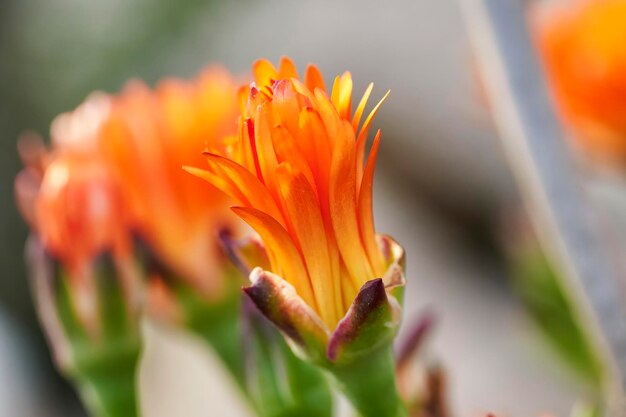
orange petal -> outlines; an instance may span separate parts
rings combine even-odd
[[[320,90],[315,90],[315,100],[317,104],[317,109],[325,127],[328,136],[330,140],[334,140],[340,133],[339,132],[341,123],[340,122],[341,120],[336,109],[325,93]],[[331,148],[335,145],[331,143]]]
[[[334,107],[338,112],[339,110],[339,100],[341,85],[341,78],[340,76],[336,76],[333,83],[330,100]]]
[[[358,131],[358,127],[364,110],[370,95],[373,89],[374,84],[370,83],[367,88],[360,101],[354,115],[352,123],[353,129],[356,133]]]
[[[307,102],[306,101],[305,105],[310,107],[317,108],[316,103],[316,93],[310,90],[301,82],[294,78],[291,81],[295,92],[303,96]],[[320,90],[314,90],[317,91],[322,91]],[[324,92],[321,94],[325,94]]]
[[[300,110],[298,100],[292,81],[288,80],[279,80],[274,87],[274,94],[272,102],[272,106],[274,118],[273,124],[281,124],[288,129],[291,135],[296,135]]]
[[[377,277],[383,276],[384,268],[384,260],[376,242],[373,213],[372,191],[373,187],[373,177],[375,169],[377,155],[379,147],[381,131],[379,130],[375,136],[364,172],[358,199],[359,199],[358,211],[359,217],[359,226],[361,234],[361,238],[368,256],[372,269]]]
[[[352,95],[353,83],[352,78],[350,72],[346,72],[342,76],[340,81],[339,94],[337,106],[340,115],[342,119],[346,120],[350,119],[352,99]]]
[[[332,215],[332,223],[340,252],[348,270],[359,286],[368,280],[374,278],[361,243],[358,222],[356,194],[356,159],[354,143],[354,134],[350,122],[344,121],[341,131],[336,140],[331,170],[330,197],[330,207]]]
[[[316,184],[311,170],[296,141],[286,128],[280,125],[276,125],[273,129],[272,138],[274,142],[274,148],[279,162],[288,161],[298,170],[304,174],[311,186],[316,187]]]
[[[357,178],[359,182],[357,183],[359,186],[362,178],[363,167],[364,161],[365,145],[367,140],[367,135],[372,121],[379,109],[382,104],[390,94],[390,89],[385,95],[372,110],[366,119],[358,135],[356,147],[357,151],[356,155],[357,159]]]
[[[221,156],[209,153],[205,155],[210,163],[213,163],[223,169],[225,174],[237,185],[240,190],[249,200],[251,205],[266,213],[276,219],[280,224],[284,224],[284,220],[275,202],[267,190],[257,177],[240,165],[228,159]]]
[[[306,264],[307,269],[310,277],[315,280],[314,296],[319,307],[321,317],[332,329],[340,317],[335,314],[333,282],[338,277],[333,277],[330,265],[326,235],[318,201],[313,189],[304,175],[294,170],[290,164],[285,163],[280,165],[277,170],[281,192],[288,215],[292,220],[293,227]]]
[[[320,203],[323,208],[322,212],[327,214],[330,166],[332,155],[332,148],[321,117],[318,112],[310,108],[304,108],[300,114],[298,143],[303,147],[303,153],[313,174],[315,181],[314,183],[318,192]],[[328,215],[324,218],[330,219]]]
[[[261,59],[256,61],[253,65],[253,72],[258,89],[264,86],[268,86],[272,83],[270,82],[279,79],[279,75],[277,71],[273,65],[269,60],[265,59]]]
[[[209,171],[194,167],[183,166],[182,169],[192,175],[205,180],[235,200],[240,202],[240,204],[250,204],[245,196],[237,187],[233,186],[231,182],[227,180],[223,177],[215,174]]]
[[[310,91],[314,92],[316,88],[326,92],[326,89],[322,75],[318,68],[314,65],[309,65],[306,70],[304,80],[306,86]]]
[[[279,79],[285,79],[298,78],[297,68],[293,62],[289,57],[283,56],[280,61],[279,70]]]
[[[276,188],[275,171],[278,164],[273,146],[269,122],[268,107],[269,103],[266,103],[257,109],[257,116],[254,122],[254,136],[255,148],[262,176],[266,185],[274,197],[277,198]]]
[[[233,207],[232,210],[258,233],[268,249],[275,254],[278,265],[272,265],[278,271],[282,271],[283,278],[295,287],[297,292],[305,301],[309,305],[316,310],[318,310],[309,279],[303,279],[308,276],[300,254],[288,232],[271,216],[259,210],[249,207]]]
[[[336,77],[333,86],[331,94],[331,102],[337,110],[341,118],[346,120],[350,118],[351,108],[351,99],[353,84],[350,72],[346,71],[341,77]]]

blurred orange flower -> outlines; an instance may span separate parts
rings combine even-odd
[[[128,256],[130,248],[128,214],[120,185],[103,158],[98,153],[96,139],[99,128],[108,113],[109,100],[105,95],[94,94],[73,112],[61,114],[53,121],[51,129],[52,150],[48,151],[39,137],[30,133],[23,135],[17,145],[26,167],[16,178],[15,189],[19,206],[26,220],[39,236],[47,250],[63,263],[71,276],[82,276],[97,256],[108,250],[119,256]]]
[[[537,43],[560,110],[566,123],[580,140],[585,149],[597,156],[625,162],[626,158],[626,47],[626,0],[579,0],[560,4],[546,2],[538,7],[534,16],[534,26]]]
[[[35,214],[37,229],[43,244],[54,255],[64,263],[69,271],[78,273],[99,255],[106,251],[125,256],[129,253],[129,236],[126,210],[120,187],[103,161],[91,155],[68,152],[63,152],[54,158],[45,171],[35,206]]]
[[[100,146],[122,182],[132,206],[133,218],[136,227],[163,262],[206,294],[214,292],[220,284],[215,265],[218,260],[217,233],[220,227],[234,227],[234,216],[226,210],[226,196],[212,187],[198,186],[198,179],[183,172],[182,166],[203,161],[202,152],[206,146],[215,147],[226,136],[235,134],[238,110],[236,81],[226,71],[219,68],[209,68],[194,80],[165,79],[152,91],[140,81],[131,81],[113,101],[111,112],[100,133]]]
[[[96,260],[105,253],[110,256],[119,272],[119,277],[130,302],[137,300],[139,278],[132,263],[132,248],[128,207],[121,185],[98,150],[96,139],[100,126],[108,113],[109,99],[103,95],[93,95],[73,112],[59,115],[52,124],[51,133],[53,149],[48,151],[39,137],[32,134],[23,134],[18,143],[18,148],[26,167],[18,174],[15,184],[16,199],[21,212],[45,249],[53,258],[59,261],[69,280],[69,288],[80,319],[90,332],[95,333],[99,326],[97,292],[95,276]]]
[[[192,168],[185,168],[219,187],[240,205],[232,209],[257,232],[265,243],[273,272],[281,276],[295,287],[297,292],[332,330],[346,313],[360,289],[369,280],[383,276],[388,266],[376,241],[372,209],[372,181],[381,132],[376,135],[366,164],[365,153],[368,130],[380,103],[371,112],[361,126],[362,115],[373,86],[367,88],[353,115],[351,111],[353,82],[349,72],[337,77],[329,97],[319,70],[314,66],[308,66],[302,82],[291,59],[283,58],[278,69],[265,59],[254,63],[255,82],[241,93],[244,98],[237,137],[226,142],[226,148],[210,145],[206,154],[210,167],[208,171]]]

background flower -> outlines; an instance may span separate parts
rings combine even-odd
[[[154,91],[138,81],[131,81],[113,101],[111,112],[99,135],[99,141],[105,155],[117,175],[132,206],[133,224],[159,257],[182,278],[192,283],[207,296],[221,288],[221,276],[215,266],[221,263],[216,234],[222,228],[237,228],[234,219],[226,209],[227,201],[223,194],[182,171],[182,165],[202,161],[202,150],[207,146],[216,146],[223,138],[236,133],[236,83],[234,78],[221,68],[213,67],[206,70],[192,81],[171,78],[161,81]]]
[[[534,21],[537,43],[560,111],[566,123],[580,141],[584,149],[596,157],[623,163],[626,157],[626,50],[623,46],[623,41],[626,37],[626,2],[622,0],[578,0],[561,4],[541,3],[535,7]]]

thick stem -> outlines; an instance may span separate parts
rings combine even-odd
[[[94,266],[93,275],[96,284],[92,289],[98,298],[89,301],[95,304],[97,315],[90,317],[81,316],[81,310],[75,306],[82,301],[71,291],[72,280],[64,275],[64,271],[60,269],[59,274],[62,278],[57,283],[54,315],[58,313],[58,319],[63,328],[63,342],[67,344],[68,354],[67,362],[57,363],[61,370],[75,385],[90,415],[98,417],[135,417],[139,415],[136,384],[142,347],[142,341],[138,326],[138,312],[129,309],[127,301],[117,279],[117,271],[109,258],[104,257]]]
[[[239,303],[230,303],[222,307],[219,319],[213,319],[208,318],[196,321],[190,326],[198,336],[202,338],[213,349],[239,386],[245,390],[244,381],[244,374],[241,347],[241,334],[239,316]]]
[[[386,346],[374,352],[347,365],[334,365],[330,370],[340,389],[352,404],[361,417],[407,417],[408,413],[404,404],[401,399],[396,386],[395,364],[391,347]]]
[[[241,293],[238,287],[218,302],[210,302],[205,300],[188,286],[181,285],[176,288],[177,296],[186,313],[186,326],[210,346],[218,356],[233,378],[257,415],[265,417],[323,417],[330,416],[332,412],[332,399],[324,378],[318,370],[296,358],[277,331],[272,327],[266,329],[270,334],[260,334],[256,328],[246,329],[245,334],[242,326]],[[255,363],[246,365],[244,346],[254,351]],[[261,378],[255,380],[254,375]]]
[[[282,336],[270,322],[261,315],[261,314],[248,298],[244,308],[244,332],[246,375],[247,389],[259,416],[268,417],[329,417],[333,415],[332,394],[326,377],[320,369],[296,357]]]
[[[141,344],[137,339],[123,341],[117,345],[110,344],[100,349],[85,349],[81,355],[77,355],[74,369],[71,376],[75,383],[82,399],[91,415],[98,417],[136,417],[140,415],[139,411],[136,384],[137,373],[141,352]]]
[[[216,302],[206,301],[190,287],[181,284],[176,289],[178,299],[185,311],[186,317],[186,326],[209,345],[218,356],[240,388],[245,392],[245,386],[242,354],[240,314],[240,296],[239,291],[230,291],[223,300]]]

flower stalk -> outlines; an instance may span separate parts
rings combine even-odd
[[[90,414],[97,417],[131,417],[140,416],[136,385],[142,344],[137,311],[128,308],[123,289],[110,259],[102,258],[94,269],[97,289],[98,323],[89,323],[80,317],[69,279],[61,266],[48,256],[37,237],[32,236],[27,246],[27,256],[31,270],[32,285],[40,318],[54,354],[55,361],[59,369],[75,386]],[[98,335],[92,334],[94,328],[98,328]]]
[[[395,363],[391,346],[383,346],[370,353],[365,357],[345,365],[336,365],[329,368],[330,372],[339,387],[362,417],[404,417],[408,416],[406,408],[398,392],[396,384]]]
[[[52,125],[54,147],[49,152],[39,140],[32,137],[20,140],[19,149],[26,166],[16,179],[15,190],[19,206],[32,231],[26,251],[35,303],[58,368],[76,387],[89,412],[96,417],[131,417],[139,415],[135,385],[142,344],[139,323],[142,307],[142,274],[129,229],[125,200],[111,171],[95,151],[93,139],[107,106],[99,98],[97,103],[86,103],[73,114],[60,115]]]
[[[182,282],[172,283],[172,292],[183,312],[184,317],[182,325],[200,338],[214,351],[240,388],[245,392],[244,373],[242,356],[240,312],[241,308],[240,293],[238,283],[242,281],[237,272],[231,268],[226,274],[232,278],[230,286],[219,300],[212,302],[206,300],[193,288]]]

